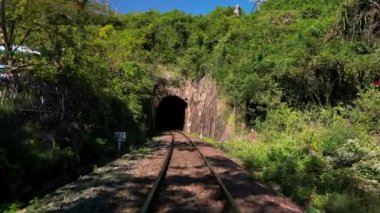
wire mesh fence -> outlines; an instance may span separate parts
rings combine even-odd
[[[26,79],[21,80],[17,80],[9,78],[2,78],[0,81],[0,111],[7,112],[21,113],[33,117],[44,116],[55,117],[59,118],[64,116],[65,106],[65,97],[64,92],[54,85],[41,81],[37,81]]]

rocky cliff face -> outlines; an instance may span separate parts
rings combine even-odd
[[[152,106],[153,122],[152,127],[154,131],[156,129],[155,124],[156,110],[162,99],[168,96],[176,96],[187,102],[187,107],[185,112],[184,131],[197,133],[201,135],[218,139],[221,139],[226,137],[225,133],[226,125],[222,117],[223,111],[219,98],[216,82],[209,77],[205,77],[198,81],[193,81],[186,79],[179,81],[175,81],[165,78],[160,78],[154,89],[154,95]]]

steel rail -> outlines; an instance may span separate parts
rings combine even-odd
[[[185,134],[183,132],[177,131],[181,134],[187,138],[190,142],[196,149],[200,155],[203,160],[205,164],[208,168],[214,177],[215,177],[220,188],[229,204],[231,208],[232,212],[236,213],[240,213],[241,211],[233,197],[226,187],[223,183],[222,181],[215,171],[211,166],[204,155],[203,154],[199,149],[197,145]]]
[[[171,146],[167,156],[164,162],[160,172],[159,175],[154,183],[152,188],[140,211],[140,213],[145,213],[149,212],[154,197],[162,180],[165,175],[168,168],[168,166],[172,156],[174,145],[174,136],[173,132],[171,132],[172,138],[171,142]]]

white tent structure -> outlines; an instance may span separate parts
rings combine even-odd
[[[15,53],[20,53],[31,54],[40,55],[42,54],[38,51],[33,50],[28,47],[24,46],[12,46],[12,49],[15,50]],[[4,46],[0,46],[0,52],[4,52],[5,51],[5,47]]]
[[[36,55],[40,55],[42,54],[38,51],[33,50],[28,47],[24,46],[12,46],[12,50],[13,50],[15,54],[23,54]],[[12,74],[6,72],[8,66],[4,64],[0,64],[0,81],[7,80],[11,79],[13,76]],[[5,52],[5,48],[4,46],[0,46],[0,56]]]

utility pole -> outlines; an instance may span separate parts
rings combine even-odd
[[[253,5],[252,11],[253,13],[255,8],[257,11],[258,11],[260,7],[261,4],[267,0],[249,0],[249,3],[250,1]]]
[[[110,8],[110,1],[112,0],[103,0],[103,4],[104,3],[106,7],[105,9],[106,11],[105,12],[107,16],[108,14],[108,12]]]

